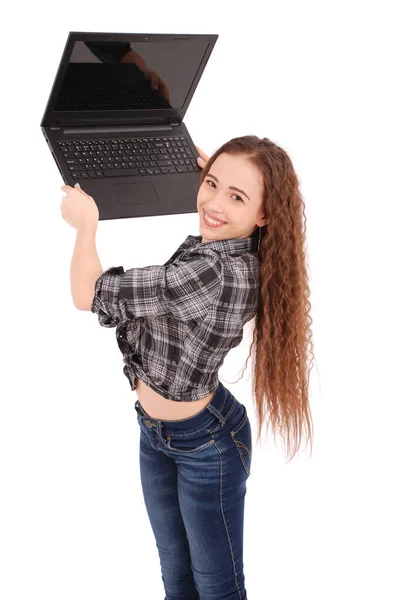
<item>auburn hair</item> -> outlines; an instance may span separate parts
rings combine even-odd
[[[299,181],[290,158],[283,149],[268,139],[250,135],[234,138],[222,145],[209,159],[199,174],[199,188],[203,183],[212,165],[221,153],[241,155],[258,168],[263,180],[263,206],[267,223],[260,231],[260,242],[258,251],[260,283],[258,309],[254,320],[253,339],[244,369],[255,345],[253,360],[253,392],[255,397],[258,423],[257,441],[259,443],[264,422],[271,423],[274,439],[278,431],[286,443],[287,456],[291,461],[299,449],[304,428],[312,450],[313,426],[308,397],[309,377],[314,356],[312,338],[308,278],[305,242],[306,221],[304,204],[300,189]],[[269,419],[265,419],[268,411]]]

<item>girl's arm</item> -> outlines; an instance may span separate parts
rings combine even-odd
[[[96,248],[96,229],[92,226],[82,226],[76,230],[76,240],[71,263],[70,274],[71,291],[74,304],[77,309],[90,311],[94,296],[95,284],[97,280],[103,273],[103,269],[98,256]]]

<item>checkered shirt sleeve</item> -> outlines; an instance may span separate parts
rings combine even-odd
[[[99,322],[102,326],[113,327],[122,321],[130,320],[137,317],[156,318],[170,315],[180,321],[185,322],[204,318],[217,296],[221,283],[221,264],[208,257],[173,263],[164,266],[154,265],[138,268],[132,268],[125,271],[122,266],[110,268],[99,277],[95,284],[95,293],[90,312],[98,314]]]

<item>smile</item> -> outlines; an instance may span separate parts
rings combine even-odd
[[[207,215],[205,211],[204,212],[204,222],[206,226],[214,228],[220,227],[228,223],[225,222],[217,222],[209,217]]]

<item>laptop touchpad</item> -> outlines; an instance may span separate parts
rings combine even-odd
[[[113,187],[115,194],[119,202],[124,205],[131,204],[129,205],[136,204],[137,205],[142,204],[146,204],[160,202],[159,198],[151,182],[136,182],[138,183],[115,184]]]

